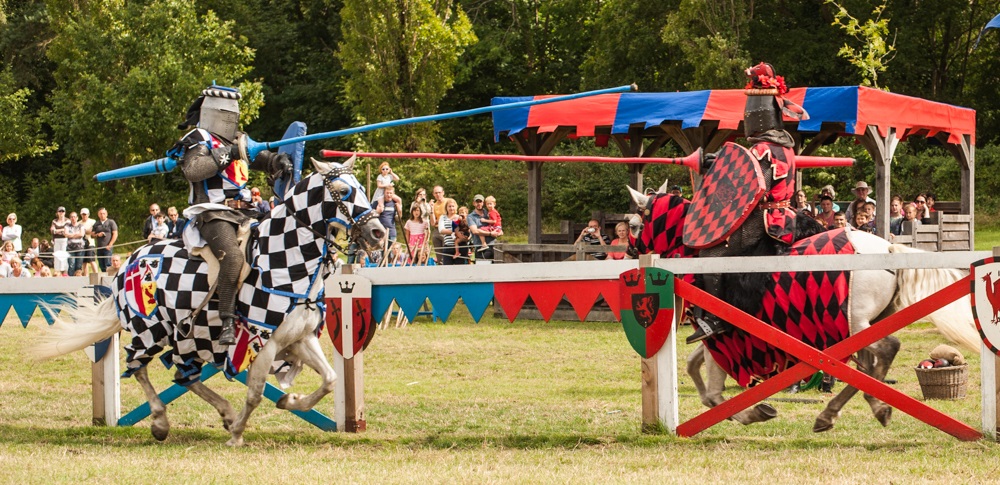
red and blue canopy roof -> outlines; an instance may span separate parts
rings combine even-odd
[[[552,132],[559,126],[575,128],[575,136],[595,136],[598,127],[610,127],[611,134],[626,134],[631,126],[638,125],[648,128],[666,122],[680,122],[682,128],[695,128],[707,121],[717,122],[720,129],[737,129],[742,120],[746,97],[742,89],[662,93],[631,93],[607,94],[561,102],[493,112],[495,141],[503,134],[510,136],[529,128],[536,128],[541,133]],[[946,132],[949,143],[959,143],[963,135],[969,135],[971,144],[975,142],[975,110],[859,86],[793,88],[784,96],[803,106],[811,118],[798,123],[798,132],[820,132],[824,123],[844,124],[842,134],[864,134],[867,126],[875,126],[883,137],[890,128],[896,128],[896,138],[904,139],[911,135],[933,136]],[[492,105],[547,98],[552,96],[498,97],[492,99]],[[796,121],[786,117],[786,122]]]

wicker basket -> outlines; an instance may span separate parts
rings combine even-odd
[[[929,369],[915,368],[916,374],[925,400],[935,399],[948,400],[965,399],[968,377],[968,365],[961,365]]]

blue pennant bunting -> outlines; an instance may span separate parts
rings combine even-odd
[[[372,311],[378,318],[384,314],[394,299],[406,317],[412,321],[418,315],[425,300],[429,299],[433,308],[433,315],[446,323],[460,296],[476,322],[480,321],[493,298],[493,283],[450,283],[431,285],[424,284],[414,285],[386,285],[374,286],[372,290]]]
[[[395,289],[398,285],[385,285],[381,286],[372,286],[372,314],[376,321],[380,321],[381,318],[385,313],[394,299]]]
[[[412,321],[416,318],[424,302],[427,298],[427,290],[440,285],[394,285],[393,297],[408,320]]]
[[[0,315],[6,317],[12,307],[15,311],[23,327],[27,326],[36,309],[40,309],[44,317],[50,325],[54,322],[55,316],[52,312],[58,312],[59,308],[70,301],[65,294],[57,293],[39,293],[35,294],[0,294]],[[4,318],[0,318],[1,326]]]
[[[471,283],[463,285],[461,296],[473,319],[478,323],[482,318],[490,303],[493,299],[494,293],[493,283]]]

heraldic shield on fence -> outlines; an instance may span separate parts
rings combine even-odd
[[[619,286],[621,298],[621,322],[630,345],[642,358],[650,358],[656,354],[664,344],[672,329],[674,313],[674,278],[672,273],[659,268],[639,268],[620,273]]]
[[[1000,355],[1000,260],[992,257],[972,263],[970,270],[972,307],[976,325],[981,337],[986,345],[993,353]]]

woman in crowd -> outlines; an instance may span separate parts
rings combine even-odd
[[[629,225],[625,222],[619,222],[615,228],[616,239],[611,242],[611,245],[616,246],[620,246],[627,248],[629,244],[628,231],[629,233]],[[626,253],[627,252],[608,252],[608,260],[615,260],[630,259]]]
[[[17,224],[17,215],[14,213],[10,213],[7,217],[7,225],[2,228],[2,242],[12,242],[15,251],[19,252],[23,250],[21,238],[22,236],[22,227]]]
[[[53,267],[55,274],[60,275],[65,275],[68,268],[68,260],[66,251],[67,245],[66,232],[65,228],[69,224],[69,220],[65,216],[65,208],[61,206],[57,208],[56,217],[52,222],[50,229],[52,236],[52,246],[51,250],[54,258]],[[61,253],[57,257],[53,254],[57,252]]]
[[[433,208],[427,199],[427,193],[425,188],[418,188],[416,192],[413,204],[419,206],[422,211],[422,219],[430,226],[430,218]]]
[[[445,214],[438,219],[438,231],[442,235],[444,240],[443,247],[435,247],[435,256],[439,264],[446,265],[450,265],[455,264],[454,257],[456,250],[454,227],[454,220],[458,218],[457,209],[457,203],[453,200],[448,200],[445,205]]]

